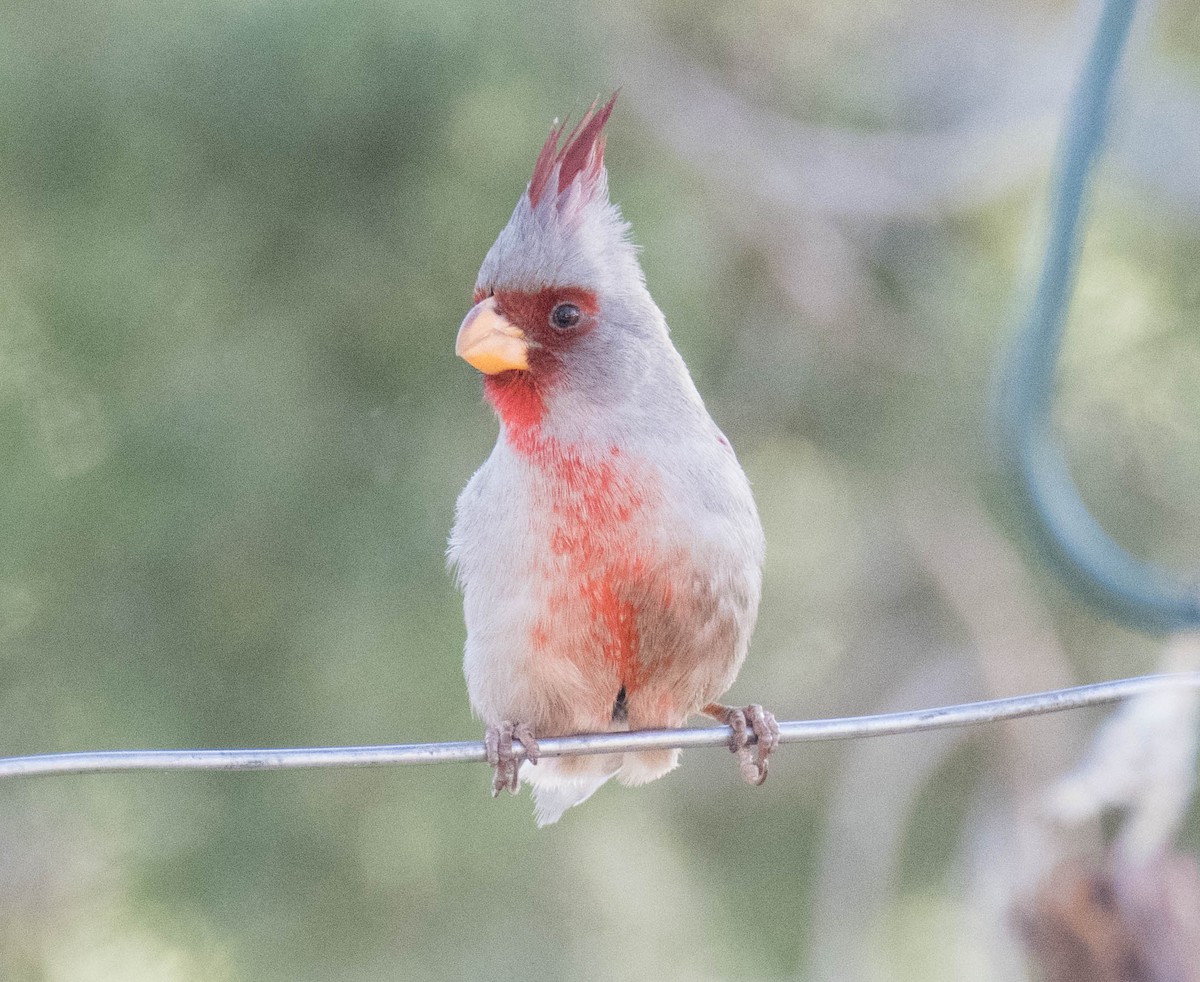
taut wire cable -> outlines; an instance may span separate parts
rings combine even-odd
[[[479,741],[398,745],[260,749],[115,750],[49,754],[0,758],[0,778],[137,771],[249,771],[486,761],[484,745]],[[1142,676],[995,700],[871,716],[780,722],[780,742],[789,743],[840,740],[893,735],[975,725],[1113,703],[1153,691],[1176,687],[1200,689],[1200,671]],[[538,741],[543,758],[657,749],[728,746],[733,732],[727,725],[703,728],[655,730],[553,737]],[[514,751],[523,756],[519,741],[514,741]]]

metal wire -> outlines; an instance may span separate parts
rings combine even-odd
[[[1194,579],[1174,576],[1153,563],[1136,558],[1112,540],[1089,511],[1074,483],[1050,422],[1058,363],[1079,254],[1087,193],[1101,152],[1116,77],[1135,11],[1135,0],[1105,0],[1093,42],[1074,93],[1064,128],[1050,207],[1048,237],[1036,289],[1020,331],[1003,369],[997,408],[1001,448],[1007,456],[1026,523],[1044,557],[1066,583],[1085,599],[1121,623],[1138,629],[1169,632],[1200,624],[1200,592]]]
[[[483,743],[473,741],[379,746],[261,749],[124,750],[49,754],[0,759],[0,778],[133,771],[242,771],[486,761]],[[1200,689],[1200,671],[1138,677],[1003,699],[880,715],[779,723],[782,743],[865,738],[975,725],[1113,703],[1151,691],[1178,687]],[[706,728],[655,730],[620,733],[586,734],[549,738],[539,741],[543,758],[654,749],[728,746],[733,731],[726,725]],[[518,755],[524,752],[518,741],[513,743]]]

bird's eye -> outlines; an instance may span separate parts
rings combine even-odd
[[[553,308],[550,315],[549,322],[552,327],[561,330],[565,330],[576,326],[581,318],[581,312],[578,306],[571,303],[560,303]]]

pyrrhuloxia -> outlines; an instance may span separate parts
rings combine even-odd
[[[562,125],[553,127],[515,211],[482,263],[471,308],[457,335],[456,352],[484,375],[484,393],[500,420],[500,434],[493,451],[461,493],[448,551],[464,594],[466,627],[465,671],[472,708],[485,721],[494,792],[532,785],[539,825],[553,822],[614,776],[628,786],[655,780],[678,765],[678,749],[538,760],[537,736],[679,726],[699,711],[732,725],[744,777],[760,784],[779,733],[773,717],[756,705],[736,709],[714,703],[731,685],[746,654],[759,603],[764,540],[751,489],[728,441],[709,416],[646,285],[625,221],[608,198],[603,132],[616,96],[597,111],[594,105],[561,145]],[[528,760],[514,759],[513,736],[523,742]],[[751,758],[747,731],[757,736],[757,755]]]

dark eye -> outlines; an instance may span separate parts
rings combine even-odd
[[[576,305],[569,303],[560,303],[554,307],[550,315],[549,322],[552,327],[561,330],[569,329],[577,325],[581,318],[581,311]]]

